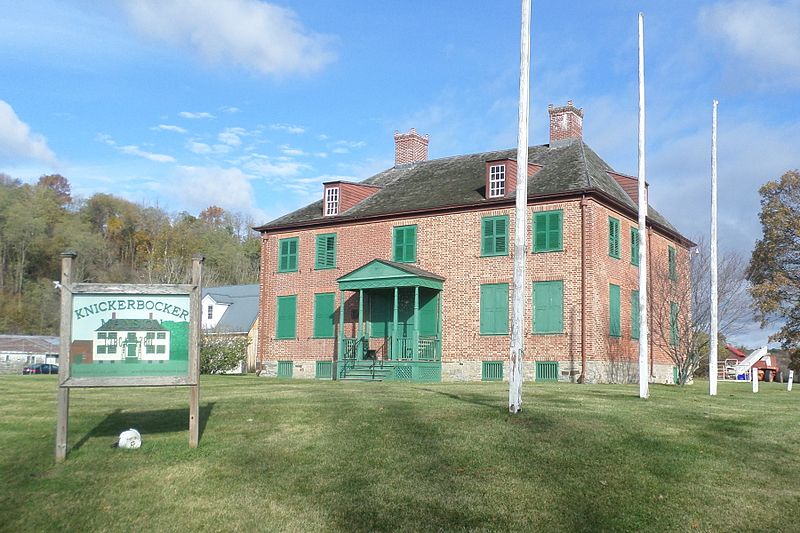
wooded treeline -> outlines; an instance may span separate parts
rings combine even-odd
[[[228,212],[216,206],[209,207],[196,216],[185,212],[171,214],[159,207],[139,205],[109,194],[96,194],[87,199],[73,198],[68,180],[60,175],[42,176],[35,185],[26,184],[0,173],[0,333],[27,334],[57,334],[59,327],[59,292],[53,282],[60,279],[60,254],[67,249],[77,252],[76,279],[83,282],[110,283],[188,283],[191,275],[191,258],[199,253],[205,256],[204,284],[208,286],[257,283],[260,251],[258,235],[250,229],[252,221],[239,214]]]

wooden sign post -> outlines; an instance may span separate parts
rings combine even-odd
[[[58,462],[66,458],[68,446],[70,388],[169,386],[188,386],[190,390],[189,407],[189,447],[196,448],[199,440],[199,336],[203,256],[196,256],[193,260],[191,284],[163,284],[157,285],[76,283],[74,279],[74,252],[62,253],[60,357],[55,456]]]

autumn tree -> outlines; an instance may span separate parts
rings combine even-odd
[[[800,174],[796,169],[785,173],[779,180],[766,183],[760,188],[762,237],[757,242],[750,261],[747,276],[752,285],[750,290],[757,315],[763,327],[776,322],[782,323],[781,327],[769,340],[781,342],[783,348],[796,353],[800,345]]]

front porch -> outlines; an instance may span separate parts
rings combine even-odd
[[[350,333],[346,327],[346,305],[340,305],[337,339],[337,379],[397,380],[410,381],[441,381],[441,293],[443,286],[443,278],[410,265],[379,260],[375,260],[339,279],[340,302],[346,302],[346,292],[351,293]],[[354,298],[358,304],[351,304]]]

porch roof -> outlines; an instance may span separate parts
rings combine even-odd
[[[417,286],[441,290],[445,278],[409,264],[376,259],[337,279],[340,290],[346,290],[386,288]]]

